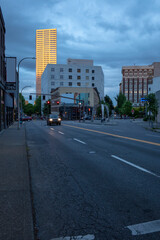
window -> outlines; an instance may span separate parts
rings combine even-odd
[[[89,76],[86,76],[86,80],[89,80]]]
[[[87,86],[89,86],[89,83],[84,84]]]
[[[92,70],[92,73],[95,73],[95,70]]]
[[[92,80],[94,80],[94,77],[92,77]]]
[[[51,79],[54,79],[54,75],[51,75]]]
[[[69,82],[68,85],[71,86],[72,86],[72,82]]]
[[[92,87],[94,87],[94,83],[92,83]]]
[[[60,68],[60,72],[63,72],[63,68]]]
[[[89,73],[89,69],[86,69],[86,73]]]
[[[55,68],[51,68],[51,71],[54,72],[55,70]]]
[[[81,80],[81,76],[77,76],[78,81],[80,78]]]
[[[60,75],[60,79],[63,79],[63,75]]]
[[[79,82],[77,82],[77,86],[81,86],[81,83]]]
[[[51,82],[52,87],[54,84],[55,86],[55,82]]]
[[[63,86],[63,82],[60,82],[60,86]]]
[[[72,75],[69,75],[69,79],[72,79]]]
[[[149,88],[149,91],[151,91],[151,88]]]
[[[71,72],[72,72],[72,68],[69,68],[68,71]]]
[[[77,72],[80,73],[81,71],[81,69],[77,69]]]

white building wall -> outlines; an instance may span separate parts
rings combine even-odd
[[[95,88],[96,87],[102,100],[104,97],[104,75],[101,67],[99,66],[88,65],[78,64],[73,63],[75,64],[68,63],[70,64],[48,64],[42,75],[41,80],[42,87],[41,89],[42,93],[46,91],[46,93],[50,93],[52,89],[55,89],[59,87],[91,87]],[[72,72],[70,72],[71,70],[72,68]]]
[[[153,93],[154,93],[160,90],[160,77],[156,77],[154,78],[153,79],[153,83],[148,85],[148,94]]]

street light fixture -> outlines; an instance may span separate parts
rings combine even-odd
[[[32,86],[26,86],[22,88],[21,91],[21,117],[22,115],[22,91],[26,88],[31,87]]]
[[[26,59],[37,59],[34,57],[27,57],[23,58],[19,61],[18,66],[18,98],[17,96],[18,102],[17,100],[18,104],[18,126],[17,128],[19,131],[20,127],[20,114],[19,101],[19,68],[22,61]]]

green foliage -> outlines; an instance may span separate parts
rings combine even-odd
[[[122,106],[121,110],[121,114],[125,114],[126,115],[131,116],[132,112],[131,114],[132,107],[132,103],[129,101],[128,101],[124,102],[124,104]]]
[[[105,104],[107,104],[109,108],[109,115],[113,114],[112,113],[113,108],[114,109],[113,103],[111,99],[107,94],[104,98],[105,102]]]
[[[117,106],[115,107],[115,111],[121,115],[123,114],[123,110],[122,107],[125,102],[126,102],[126,98],[124,94],[120,93],[118,93],[120,94],[116,96],[115,99],[117,102]]]
[[[29,104],[25,105],[24,109],[24,113],[29,116],[31,116],[34,112],[34,106],[32,104],[28,103]]]
[[[34,111],[37,115],[41,115],[41,96],[39,96],[36,100],[35,102]]]
[[[42,110],[44,115],[47,115],[51,113],[51,104],[49,104],[45,103],[43,109],[44,110]],[[50,102],[52,101],[50,100],[49,100]]]
[[[152,94],[149,94],[146,98],[148,104],[147,105],[147,110],[153,114],[153,118],[155,118],[157,116],[158,112],[158,102],[154,93],[150,93]]]
[[[145,112],[144,107],[140,107],[142,106],[134,108],[133,107],[134,111],[134,114],[131,115],[135,118],[143,118],[145,114]]]
[[[25,104],[25,100],[24,96],[20,93],[19,94],[19,106],[21,110],[21,103],[22,105],[22,110],[24,111]]]

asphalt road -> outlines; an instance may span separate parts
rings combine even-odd
[[[29,157],[31,172],[32,186],[37,232],[37,239],[44,240],[64,239],[60,237],[68,237],[75,236],[75,238],[63,238],[67,240],[71,239],[102,240],[145,240],[160,239],[160,134],[149,131],[129,121],[120,121],[117,126],[106,126],[96,125],[74,122],[63,122],[61,126],[47,126],[45,121],[33,121],[26,123],[27,142],[29,153]]]

